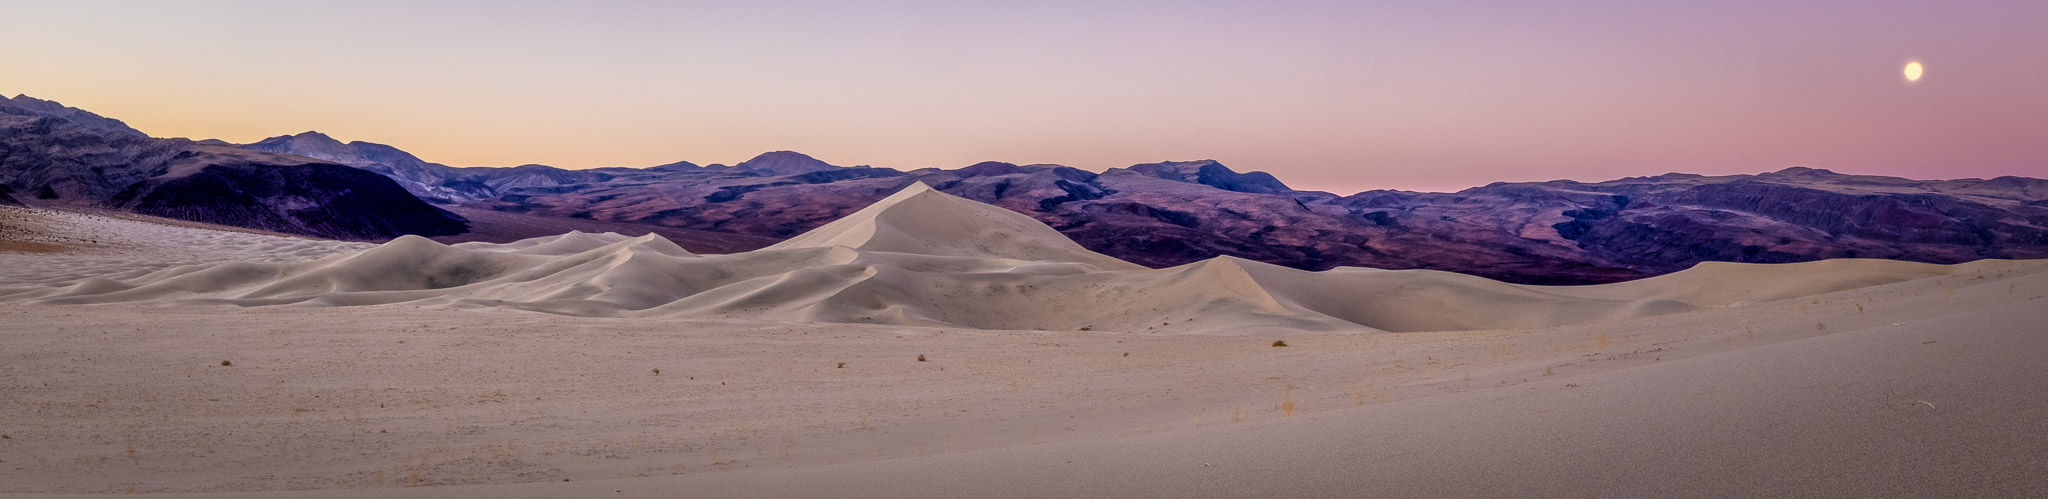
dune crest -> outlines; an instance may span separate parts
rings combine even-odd
[[[410,235],[373,248],[294,263],[225,262],[173,267],[139,276],[94,278],[60,286],[3,289],[0,301],[58,304],[139,303],[163,305],[356,306],[395,304],[458,309],[499,308],[578,316],[692,318],[907,325],[1006,330],[1079,330],[1178,333],[1240,333],[1264,331],[1439,331],[1547,327],[1650,316],[1805,296],[1972,271],[2014,268],[2041,270],[2040,262],[1988,261],[1950,266],[1874,260],[1839,260],[1787,265],[1706,264],[1670,275],[1618,284],[1572,287],[1516,285],[1449,272],[1348,268],[1311,272],[1225,256],[1167,269],[1149,269],[1087,250],[1029,216],[939,192],[919,183],[834,222],[762,250],[726,255],[696,255],[659,236],[569,233],[502,244],[474,243],[447,245]]]
[[[1007,209],[968,200],[940,192],[921,182],[916,182],[892,195],[840,219],[767,248],[769,250],[842,246],[864,251],[892,252],[924,255],[1086,263],[1107,270],[1137,270],[1143,267],[1088,250],[1039,221]]]

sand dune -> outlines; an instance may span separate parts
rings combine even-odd
[[[1785,299],[1938,276],[2011,267],[2020,263],[1991,261],[1949,266],[1870,260],[1838,260],[1792,265],[1707,264],[1667,276],[1603,286],[1553,287],[1508,284],[1454,273],[1346,268],[1313,273],[1225,256],[1169,269],[1147,269],[1086,250],[1029,216],[948,195],[918,183],[854,214],[766,249],[727,255],[695,255],[656,234],[634,237],[576,232],[503,244],[461,243],[452,246],[407,236],[376,247],[303,261],[239,261],[181,265],[142,275],[95,277],[60,286],[0,288],[0,300],[47,304],[141,303],[158,305],[325,306],[406,305],[458,309],[501,308],[577,316],[648,317],[882,324],[1002,330],[1085,330],[1204,333],[1479,330],[1548,327],[1627,319]]]

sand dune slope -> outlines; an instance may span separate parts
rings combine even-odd
[[[865,251],[893,252],[929,255],[1087,263],[1106,270],[1135,270],[1143,267],[1090,251],[1035,219],[1003,208],[972,201],[939,192],[920,182],[916,183],[868,207],[814,230],[769,247],[769,250],[843,246]]]
[[[1087,250],[1026,215],[948,195],[919,183],[847,217],[763,250],[724,255],[694,255],[660,236],[570,233],[503,244],[463,243],[451,246],[407,236],[376,247],[303,261],[237,261],[177,266],[142,275],[111,275],[51,286],[0,284],[0,300],[50,304],[142,303],[163,305],[326,306],[405,305],[456,309],[499,308],[578,316],[621,316],[885,324],[1007,330],[1082,330],[1178,333],[1242,333],[1264,331],[1438,331],[1552,327],[1751,304],[1966,272],[2002,272],[2027,266],[2023,262],[1989,261],[1953,266],[1870,260],[1840,260],[1791,265],[1708,264],[1662,277],[1602,286],[1558,287],[1515,285],[1455,273],[1346,268],[1314,273],[1228,257],[1165,269],[1147,269]]]

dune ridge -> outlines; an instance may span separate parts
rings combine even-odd
[[[575,232],[508,243],[440,243],[411,235],[374,247],[295,262],[234,261],[176,266],[141,275],[96,277],[58,286],[0,287],[0,301],[36,303],[343,307],[402,304],[428,308],[516,310],[589,317],[652,317],[881,324],[1003,330],[1081,330],[1211,334],[1279,330],[1324,332],[1481,330],[1547,327],[1636,318],[1792,298],[1960,273],[2027,266],[2027,261],[1990,261],[1945,265],[1876,260],[1839,260],[1777,265],[1710,263],[1673,274],[1629,282],[1592,286],[1522,286],[1444,271],[1347,268],[1310,272],[1226,256],[1166,269],[1148,269],[1085,249],[1046,225],[1017,212],[945,194],[919,183],[834,222],[762,250],[722,255],[696,255],[657,234],[635,237]]]

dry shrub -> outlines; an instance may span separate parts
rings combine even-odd
[[[1285,347],[1290,346],[1283,340],[1277,340],[1272,343],[1271,347]]]

